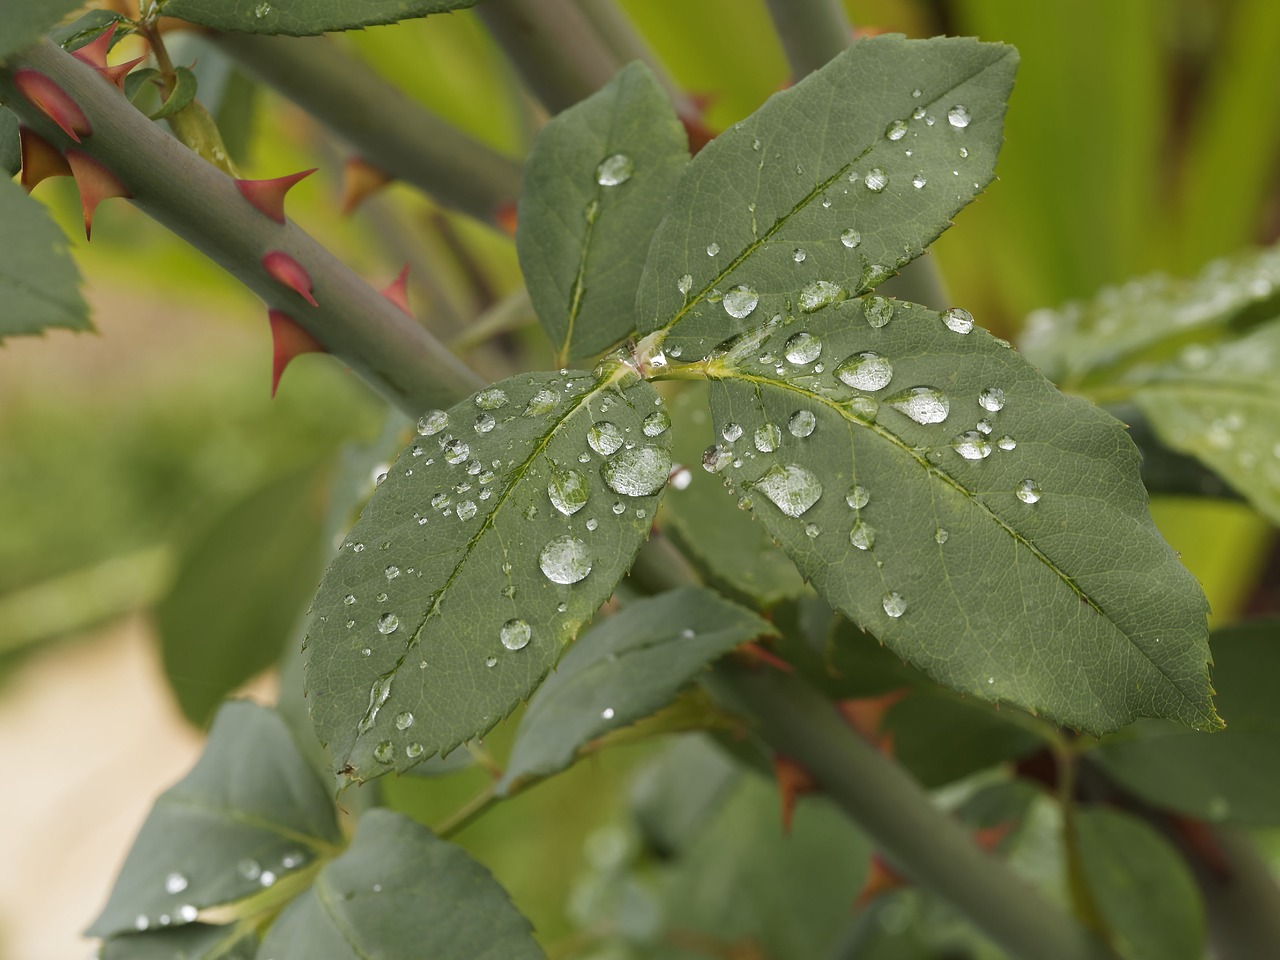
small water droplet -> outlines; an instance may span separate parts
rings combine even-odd
[[[553,582],[561,584],[571,584],[583,580],[592,570],[592,561],[588,547],[584,542],[569,535],[563,535],[548,542],[542,549],[539,556],[540,567],[545,576]]]
[[[388,635],[394,632],[399,626],[400,621],[396,614],[388,612],[381,615],[377,622],[377,629],[381,634]]]
[[[806,408],[793,412],[788,421],[788,431],[797,438],[806,438],[813,434],[816,427],[816,417],[814,413]]]
[[[893,375],[892,365],[889,360],[872,351],[863,351],[851,355],[836,368],[835,374],[845,384],[856,389],[871,392],[882,389],[890,383]]]
[[[487,413],[481,413],[475,420],[473,426],[476,432],[482,434],[487,433],[494,429],[496,422],[493,416]]]
[[[405,753],[407,758],[414,759],[422,755],[424,748],[422,744],[417,742],[411,742],[405,747]]]
[[[1015,439],[1011,436],[1005,435],[998,440],[997,444],[1000,449],[1004,451],[1010,451],[1016,448],[1017,444]]]
[[[905,599],[895,591],[884,593],[882,600],[882,605],[886,614],[892,618],[899,618],[905,613],[907,606]]]
[[[919,88],[912,90],[912,97],[917,99],[922,96],[922,92]]]
[[[595,452],[604,456],[610,456],[623,446],[625,438],[621,429],[610,421],[600,421],[592,424],[587,433],[587,443]]]
[[[921,173],[917,173],[912,180],[913,187],[917,189],[922,189],[927,183],[926,177]]]
[[[955,105],[947,113],[949,123],[954,127],[962,129],[968,126],[971,121],[971,117],[967,108],[962,105]]]
[[[875,529],[862,520],[857,520],[850,531],[850,541],[853,546],[864,551],[869,550],[875,545]]]
[[[436,409],[424,414],[417,423],[417,431],[419,435],[428,436],[437,434],[448,425],[448,416],[445,411]]]
[[[949,538],[949,532],[940,526],[935,528],[934,541],[939,545],[945,544]]]
[[[136,930],[143,931],[147,930],[149,926],[149,918],[145,915],[141,914],[136,917],[134,924]]]
[[[1005,393],[1001,388],[993,386],[985,389],[979,396],[979,404],[986,410],[990,412],[998,412],[1005,406]]]
[[[991,453],[992,447],[986,436],[974,430],[965,432],[954,439],[953,447],[959,455],[968,460],[977,460],[984,459]]]
[[[585,475],[578,471],[570,469],[560,470],[553,468],[550,481],[547,488],[548,497],[555,509],[565,516],[571,516],[586,505],[589,498],[589,484]]]
[[[962,308],[950,308],[940,316],[948,329],[960,334],[968,334],[974,326],[974,320],[971,314]]]
[[[254,10],[255,17],[258,19],[264,19],[272,12],[272,8],[270,4],[264,2],[257,5]]]
[[[861,234],[855,229],[851,227],[844,230],[840,236],[840,240],[845,247],[851,249],[856,248],[861,242]]]
[[[267,870],[263,870],[258,879],[260,886],[267,888],[272,886],[276,881],[276,875],[273,871]]]
[[[167,893],[172,894],[177,894],[182,892],[188,887],[189,883],[188,879],[182,874],[178,872],[172,872],[167,875],[165,879],[164,886]]]
[[[601,714],[602,719],[607,720],[612,720],[615,715],[615,710],[612,708],[605,708]]]
[[[799,332],[790,337],[786,342],[784,348],[784,355],[791,364],[804,365],[814,362],[821,354],[823,347],[822,337],[806,332]]]
[[[395,724],[398,730],[404,730],[413,725],[415,719],[413,713],[409,711],[402,711],[395,717]]]
[[[949,414],[950,402],[948,397],[935,387],[929,386],[916,386],[886,399],[886,403],[919,424],[930,424],[944,422]]]
[[[390,565],[385,568],[384,573],[385,577],[389,580],[399,577],[401,572],[398,566]]]
[[[864,179],[865,186],[871,191],[877,193],[882,192],[888,185],[889,179],[886,173],[880,168],[874,168],[867,173]]]
[[[803,312],[810,313],[837,302],[844,298],[845,292],[838,284],[825,280],[817,280],[806,284],[802,289],[800,295],[800,305]]]
[[[798,247],[793,250],[792,258],[794,262],[799,263],[804,262],[807,256],[806,250]]]
[[[722,430],[722,435],[725,441],[732,443],[739,439],[743,433],[743,429],[741,425],[734,422],[728,422]]]
[[[475,516],[478,508],[474,501],[468,500],[464,500],[459,502],[456,508],[457,516],[460,521],[465,521],[470,519]]]
[[[861,485],[854,485],[846,496],[846,502],[851,508],[860,509],[866,506],[869,501],[869,494],[865,487]]]
[[[357,542],[352,545],[352,550],[356,553],[363,552],[365,548],[364,542]]]
[[[597,167],[595,173],[596,182],[603,186],[616,186],[627,182],[633,174],[633,161],[625,154],[618,153],[610,156],[601,161]]]
[[[768,453],[776,450],[781,441],[781,429],[772,422],[763,424],[755,430],[753,439],[754,445],[758,451]]]
[[[864,317],[873,328],[882,328],[892,320],[895,310],[893,302],[888,298],[877,296],[873,296],[866,299],[864,306]]]
[[[560,403],[561,397],[557,391],[547,388],[543,388],[538,390],[528,402],[522,413],[523,417],[543,416],[551,412]]]
[[[620,515],[625,512],[626,506],[620,501],[615,501],[611,509],[615,515]]]
[[[394,745],[388,740],[382,740],[373,748],[373,756],[378,762],[388,764],[392,762],[394,758]]]
[[[430,503],[433,508],[441,511],[451,503],[450,497],[445,492],[438,492],[432,496]]]
[[[754,484],[780,510],[788,516],[798,518],[814,505],[822,495],[822,485],[816,476],[804,467],[794,464],[783,466],[775,465]]]
[[[670,473],[671,461],[669,453],[654,446],[640,446],[624,450],[605,463],[601,472],[606,484],[615,492],[626,496],[637,497],[653,495],[662,489]]]
[[[722,305],[725,311],[732,317],[739,319],[747,317],[756,309],[759,299],[755,290],[743,285],[738,285],[731,288],[724,296],[722,300]]]
[[[892,141],[897,141],[902,139],[908,131],[908,123],[904,120],[899,119],[891,122],[888,126],[885,132],[885,136]]]
[[[510,619],[504,623],[500,629],[500,639],[503,646],[509,650],[516,651],[524,648],[529,643],[532,632],[531,628],[527,622],[521,619]],[[590,565],[588,560],[587,570],[589,573]],[[581,575],[585,577],[585,572]]]
[[[1041,498],[1041,487],[1033,480],[1024,478],[1018,486],[1015,491],[1018,498],[1023,502],[1029,504],[1036,504]]]
[[[713,444],[705,449],[702,458],[703,469],[710,473],[717,473],[729,465],[733,458],[732,452],[721,444]]]
[[[680,277],[677,283],[678,290],[682,295],[687,296],[691,290],[692,284],[692,277],[688,273]]]
[[[713,242],[707,246],[706,250],[708,257],[715,257],[720,251],[719,243]]]
[[[445,461],[453,465],[459,464],[467,460],[470,455],[470,450],[468,444],[460,439],[454,438],[445,443],[443,447]]]
[[[371,686],[369,702],[366,712],[358,724],[358,732],[362,734],[366,732],[374,726],[381,707],[385,704],[391,693],[394,674],[388,673],[377,679]]]
[[[246,880],[254,881],[258,879],[261,873],[261,866],[257,861],[251,858],[246,858],[239,861],[237,865],[237,872]]]
[[[642,430],[646,437],[655,437],[660,435],[670,428],[671,418],[665,410],[657,410],[647,415],[643,422]]]
[[[486,658],[484,662],[486,667],[491,668],[495,666],[497,662],[497,658],[491,656]]]
[[[499,409],[508,403],[508,397],[503,389],[493,386],[481,390],[476,395],[474,401],[476,406],[482,410],[489,411]]]

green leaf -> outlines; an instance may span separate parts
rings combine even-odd
[[[627,368],[606,365],[599,380],[580,372],[521,375],[484,389],[446,412],[431,411],[419,422],[420,437],[398,457],[321,583],[308,635],[307,682],[313,722],[321,740],[330,746],[336,769],[362,781],[392,769],[403,770],[489,730],[531,692],[625,573],[651,525],[670,466],[668,419],[656,391]]]
[[[429,957],[435,960],[516,960],[546,956],[532,939],[530,923],[513,908],[506,894],[489,873],[459,848],[440,840],[412,820],[386,809],[371,809],[360,818],[356,835],[347,851],[322,869],[310,890],[288,906],[268,932],[259,955],[274,960],[363,960],[374,957]]]
[[[279,717],[270,710],[242,701],[227,702],[215,719],[203,754],[189,774],[158,797],[127,857],[104,910],[87,933],[102,936],[192,922],[198,910],[239,901],[276,884],[282,889],[308,874],[307,865],[334,852],[341,839],[333,805],[324,786],[300,754]]]
[[[35,334],[51,327],[79,330],[90,330],[87,305],[79,291],[80,275],[68,251],[67,239],[42,206],[11,180],[0,178],[0,222],[6,226],[0,234],[0,299],[5,305],[0,321],[0,342],[9,336]]]
[[[66,15],[82,5],[82,0],[10,0],[4,7],[4,30],[0,37],[0,64],[13,54],[39,40],[42,35],[50,30]],[[8,226],[10,222],[0,216],[0,220]]]
[[[760,318],[799,309],[806,300],[850,297],[866,292],[916,256],[950,224],[951,218],[990,182],[1001,139],[1002,120],[1018,57],[1013,48],[966,39],[906,40],[896,35],[859,40],[825,67],[772,98],[754,114],[711,142],[689,165],[652,244],[638,296],[640,332],[667,331],[664,346],[670,356],[696,360],[729,335],[754,327]]]
[[[673,425],[673,457],[687,468],[687,485],[675,484],[664,503],[664,528],[708,582],[737,598],[767,610],[783,600],[806,593],[804,582],[786,555],[775,545],[765,529],[723,493],[721,481],[700,468],[703,451],[717,440],[708,410],[705,385],[689,384],[670,404]]]
[[[704,735],[692,734],[679,738],[637,774],[631,788],[631,812],[647,843],[663,859],[672,858],[701,835],[744,775],[744,770]]]
[[[1094,900],[1110,932],[1112,944],[1125,960],[1200,960],[1205,950],[1204,908],[1185,860],[1151,827],[1131,815],[1107,809],[1080,810],[1075,822],[1083,870]]]
[[[474,5],[477,0],[363,0],[356,4],[346,0],[166,0],[164,14],[218,29],[255,33],[306,36],[335,31],[357,29],[466,8]]]
[[[197,83],[195,75],[189,68],[179,66],[175,72],[176,82],[173,90],[158,108],[149,115],[151,120],[159,120],[171,116],[186,107],[194,100],[197,90]]]
[[[21,156],[18,120],[14,114],[5,108],[0,107],[0,172],[6,177],[13,177],[21,170]]]
[[[707,455],[737,495],[747,497],[755,514],[827,601],[934,679],[962,693],[1014,704],[1089,731],[1110,731],[1140,716],[1162,716],[1205,729],[1217,727],[1207,675],[1206,604],[1198,585],[1155,530],[1139,478],[1136,450],[1118,422],[1083,400],[1064,396],[1007,346],[955,316],[875,297],[845,302],[782,324],[771,321],[704,366],[711,383],[712,413],[720,436],[736,436]]]
[[[99,954],[100,960],[209,960],[254,960],[258,949],[258,940],[252,929],[236,925],[218,926],[191,922],[180,927],[133,934],[121,934],[111,937],[105,941]]]
[[[322,507],[317,491],[322,474],[314,468],[289,473],[257,490],[219,517],[181,559],[174,584],[155,610],[166,675],[186,718],[203,728],[224,696],[275,662],[315,588],[323,566]]]
[[[1215,663],[1213,678],[1219,709],[1227,723],[1225,730],[1212,736],[1193,733],[1169,723],[1149,722],[1104,741],[1090,756],[1101,761],[1110,775],[1151,804],[1200,818],[1214,820],[1230,819],[1252,825],[1280,825],[1280,773],[1275,762],[1276,745],[1280,740],[1280,708],[1275,701],[1273,679],[1280,670],[1280,622],[1271,618],[1215,632],[1212,638]]]
[[[526,779],[549,776],[571,765],[579,749],[600,736],[652,714],[667,704],[706,664],[746,641],[777,633],[771,625],[753,613],[701,587],[688,587],[636,602],[582,636],[535,695],[520,725],[505,774],[497,788],[503,795]]]
[[[626,67],[600,91],[550,120],[539,136],[526,164],[524,190],[518,207],[517,251],[532,303],[555,348],[560,363],[597,353],[624,338],[635,329],[634,303],[649,242],[666,209],[666,202],[688,161],[685,133],[668,97],[647,67],[637,61]]]

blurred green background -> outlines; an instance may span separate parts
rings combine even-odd
[[[70,182],[58,179],[36,189],[72,238],[100,335],[51,334],[0,348],[0,685],[0,698],[9,695],[22,660],[61,644],[94,642],[95,629],[164,597],[185,551],[239,502],[291,472],[333,461],[344,442],[375,438],[383,420],[382,403],[330,358],[308,355],[289,367],[276,400],[270,400],[270,340],[262,306],[231,279],[130,207],[111,202],[98,213],[92,247],[79,238],[80,209]],[[1009,42],[1021,49],[1022,66],[1007,120],[999,180],[933,248],[952,297],[998,334],[1013,335],[1026,314],[1153,270],[1188,276],[1210,259],[1280,236],[1280,124],[1275,121],[1274,51],[1280,48],[1280,5],[1271,0],[1113,0],[1023,3],[1006,0],[850,0],[845,7],[858,29],[924,37],[945,33]],[[494,231],[443,212],[407,188],[394,186],[347,219],[337,213],[342,150],[305,114],[263,90],[247,112],[243,87],[234,114],[244,126],[243,174],[269,178],[313,165],[322,170],[290,194],[290,215],[376,284],[383,285],[410,259],[414,266],[411,299],[423,322],[448,337],[519,286],[512,243]],[[497,149],[519,158],[527,149],[539,118],[474,15],[465,12],[344,36],[341,40],[421,102]],[[461,835],[464,842],[492,867],[549,941],[567,932],[566,908],[586,828],[609,821],[630,764],[646,750],[629,747],[517,799]],[[708,103],[707,123],[716,131],[748,113],[788,80],[787,67],[763,4],[754,0],[621,0],[675,80]],[[1274,539],[1269,525],[1243,505],[1161,498],[1152,505],[1158,522],[1211,596],[1215,626],[1233,621],[1250,602]],[[385,785],[394,802],[433,823],[461,803],[485,777],[475,772],[443,782],[412,779]],[[500,376],[506,363],[547,366],[550,353],[537,332],[526,328],[477,358],[485,372]],[[174,54],[216,69],[212,48],[177,43]]]

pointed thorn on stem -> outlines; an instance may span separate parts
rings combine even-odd
[[[103,200],[115,197],[128,198],[132,195],[116,175],[93,157],[79,150],[69,149],[66,153],[66,160],[74,177],[80,196],[83,210],[86,238],[91,239],[92,220],[97,207]]]
[[[41,181],[52,177],[72,175],[71,167],[55,146],[29,128],[20,126],[21,184],[29,194]]]
[[[84,45],[72,52],[72,56],[101,71],[107,66],[107,56],[110,50],[117,23],[113,21],[107,29],[91,42]]]
[[[343,177],[343,190],[341,204],[341,213],[348,216],[367,198],[391,182],[393,178],[361,157],[353,156],[345,162]]]
[[[886,712],[910,693],[910,688],[905,687],[877,696],[842,700],[838,702],[837,708],[847,723],[865,739],[875,744],[883,744],[884,739],[881,735],[881,729]]]
[[[507,237],[515,237],[517,226],[517,205],[512,202],[503,205],[494,213],[494,223]]]
[[[290,175],[266,180],[258,180],[236,179],[235,184],[245,199],[267,216],[281,224],[285,224],[284,202],[287,192],[297,183],[316,172],[316,167]]]
[[[815,792],[818,788],[817,782],[809,771],[797,762],[782,754],[775,754],[773,761],[774,769],[780,792],[782,829],[784,833],[790,834],[796,801],[801,796]]]
[[[906,880],[890,866],[879,851],[874,851],[870,857],[866,879],[855,901],[855,909],[860,910],[876,898],[886,893],[906,886]]]
[[[297,260],[282,251],[272,250],[263,256],[262,265],[267,274],[281,284],[293,290],[314,307],[318,305],[312,294],[312,283],[309,274]]]
[[[402,310],[406,315],[413,316],[408,299],[408,282],[409,264],[406,263],[396,278],[387,286],[381,290],[383,296]]]
[[[269,308],[268,315],[273,345],[273,362],[271,396],[275,397],[283,371],[291,360],[302,354],[316,352],[327,352],[323,346],[308,332],[284,312]]]
[[[79,105],[51,78],[33,69],[25,68],[15,71],[12,77],[13,84],[26,99],[44,113],[72,139],[78,143],[82,135],[87,136],[92,133],[91,124]]]

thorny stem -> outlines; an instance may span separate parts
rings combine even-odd
[[[824,65],[847,47],[852,37],[852,29],[838,0],[767,0],[766,4],[784,49],[794,80],[798,80]]]

